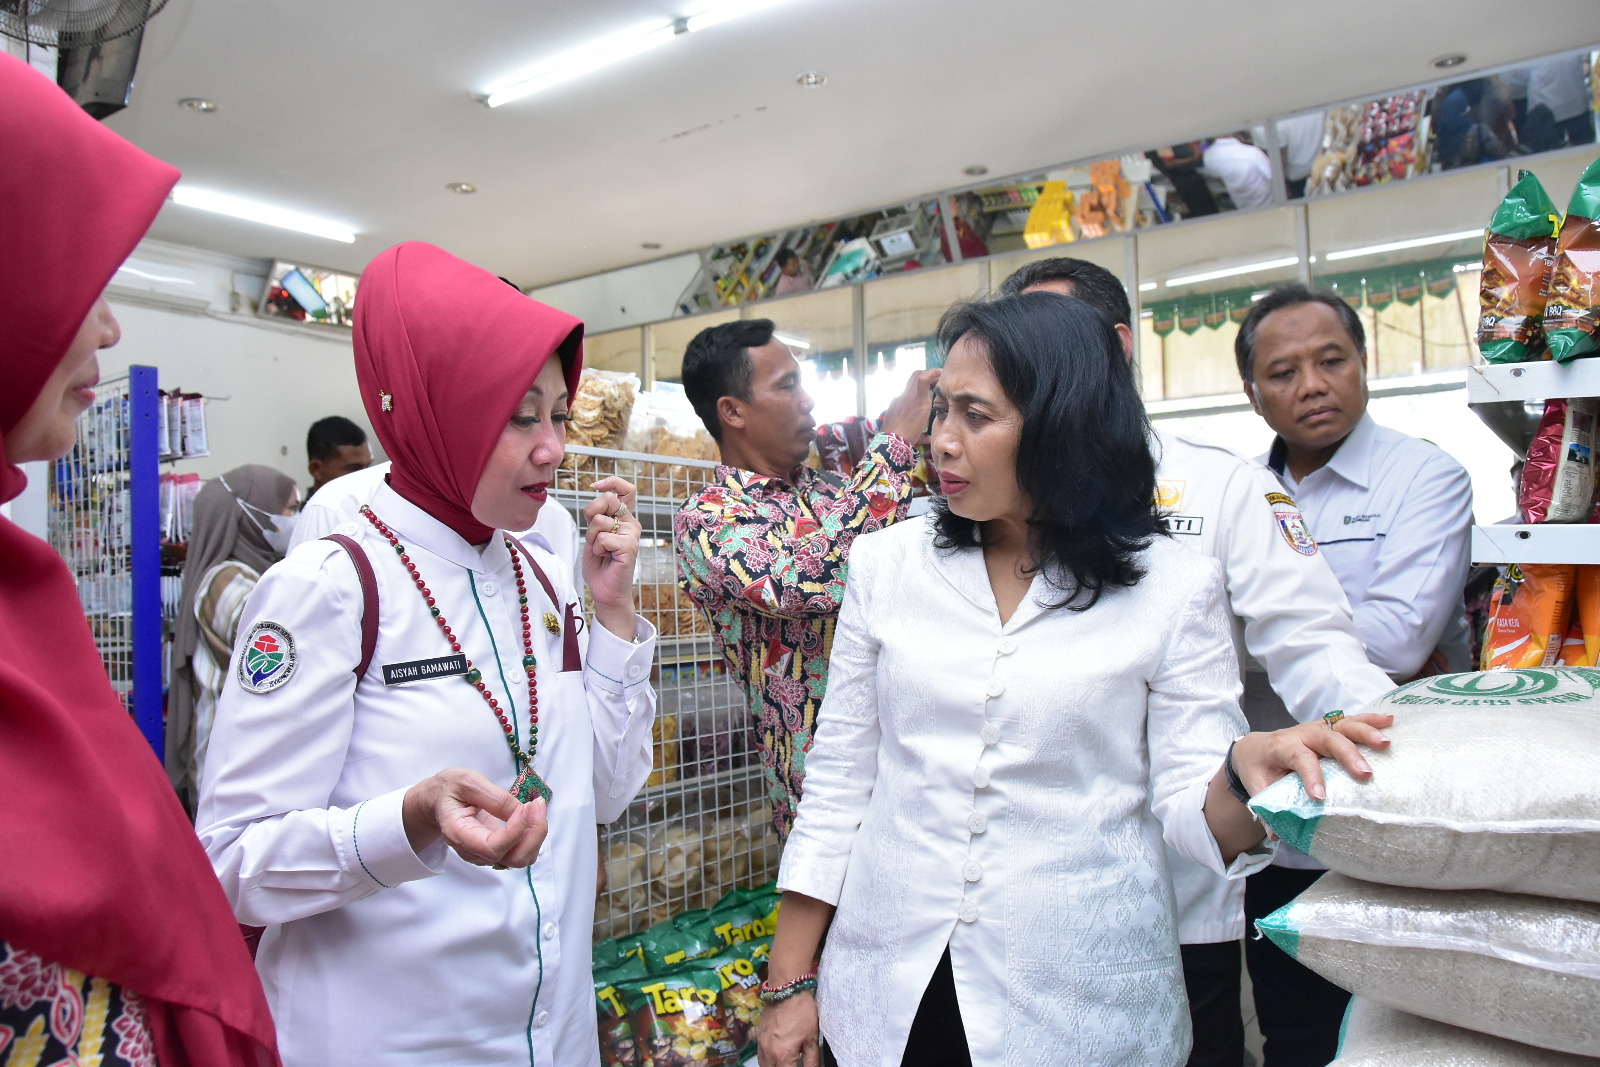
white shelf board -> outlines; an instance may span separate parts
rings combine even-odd
[[[1514,364],[1476,365],[1467,369],[1468,404],[1476,404],[1509,401],[1540,400],[1555,397],[1577,397],[1600,396],[1600,359],[1578,359],[1567,364],[1545,361]]]
[[[1561,563],[1600,564],[1600,525],[1578,524],[1539,524],[1535,525],[1508,525],[1474,526],[1471,539],[1472,561],[1479,564],[1540,564]]]

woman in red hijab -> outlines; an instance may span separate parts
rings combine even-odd
[[[0,1061],[9,1065],[65,1062],[168,1067],[275,1064],[274,1035],[265,1000],[228,905],[160,765],[112,690],[80,607],[72,575],[48,545],[0,517],[0,780],[6,787],[0,806]],[[0,55],[0,293],[0,375],[0,501],[13,499],[26,484],[18,463],[55,459],[71,449],[75,418],[93,402],[98,375],[96,351],[119,340],[119,328],[101,294],[115,271],[147,230],[179,173],[94,122],[48,79],[11,56]]]
[[[305,543],[263,575],[241,617],[234,662],[219,699],[199,796],[199,831],[241,924],[265,927],[257,958],[288,1066],[457,1064],[582,1067],[599,1063],[590,951],[597,860],[595,826],[618,818],[650,774],[654,630],[635,613],[632,584],[640,527],[630,512],[634,489],[617,477],[595,483],[583,569],[595,605],[593,624],[582,630],[569,563],[538,534],[508,535],[535,526],[563,455],[568,405],[580,372],[582,324],[431,245],[408,242],[380,254],[362,275],[355,315],[355,363],[366,410],[393,467],[362,513],[329,538]]]

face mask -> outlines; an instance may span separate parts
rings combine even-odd
[[[225,488],[230,492],[241,509],[258,529],[270,547],[280,556],[286,556],[290,546],[290,542],[299,514],[283,515],[271,514],[238,497],[224,479],[219,478]]]

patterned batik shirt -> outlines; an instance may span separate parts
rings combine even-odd
[[[0,1062],[9,1067],[33,1067],[94,1064],[100,1067],[158,1067],[143,1003],[135,993],[100,978],[91,977],[0,941]]]
[[[882,433],[873,438],[849,480],[800,466],[787,481],[724,465],[716,469],[717,482],[694,493],[674,520],[682,589],[709,615],[718,648],[744,687],[778,832],[786,837],[798,806],[817,708],[824,696],[828,658],[846,583],[848,553],[854,538],[905,518],[911,490],[909,475],[918,460],[915,449],[899,435]]]

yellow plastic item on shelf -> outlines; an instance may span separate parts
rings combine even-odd
[[[1076,239],[1072,226],[1072,215],[1075,198],[1064,181],[1048,181],[1044,186],[1030,210],[1023,234],[1026,245],[1032,249],[1042,248],[1057,244],[1069,243]]]

